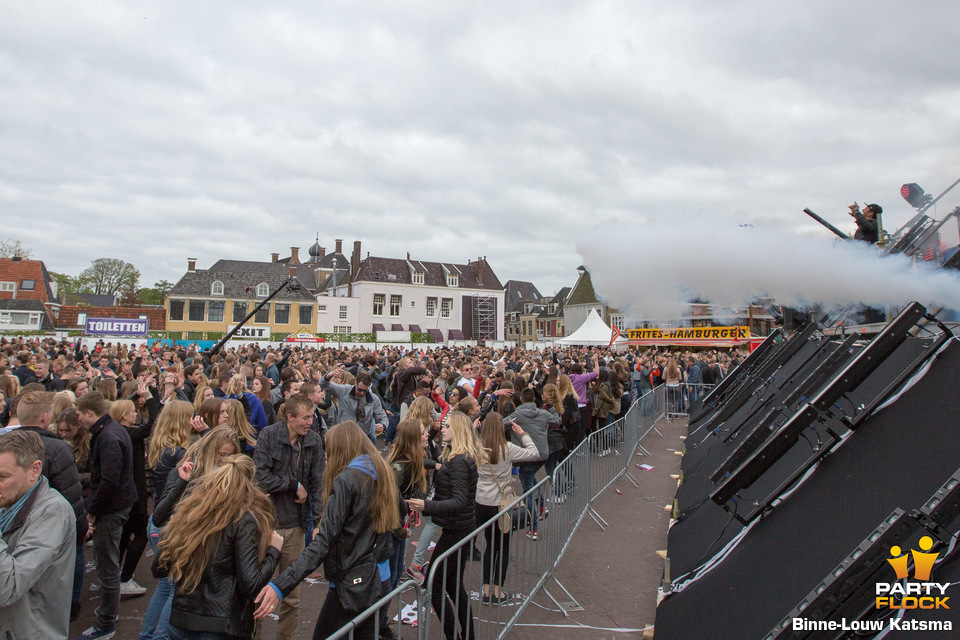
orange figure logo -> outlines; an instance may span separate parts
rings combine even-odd
[[[919,544],[921,551],[911,550],[914,562],[914,579],[924,582],[929,581],[933,566],[940,553],[925,553],[933,547],[933,540],[929,536],[925,536],[920,539]],[[896,572],[897,581],[909,577],[908,562],[909,555],[905,554],[901,555],[902,551],[899,546],[893,546],[890,551],[892,558],[887,560]]]

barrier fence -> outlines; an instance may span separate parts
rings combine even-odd
[[[459,539],[451,532],[441,533],[423,585],[411,580],[399,585],[330,638],[372,638],[381,636],[373,630],[396,618],[396,631],[401,638],[431,638],[452,637],[491,640],[504,638],[541,588],[565,615],[583,610],[569,591],[556,579],[556,572],[581,523],[589,516],[602,530],[610,526],[594,508],[594,503],[611,484],[624,476],[637,487],[641,485],[630,472],[633,454],[650,455],[640,442],[652,431],[658,432],[656,423],[671,418],[671,409],[689,408],[691,394],[682,387],[677,392],[662,384],[635,401],[623,417],[590,434],[553,470],[499,513]],[[558,600],[548,589],[550,581],[564,593]],[[509,526],[504,522],[506,513],[510,516]],[[692,389],[702,395],[703,389]]]

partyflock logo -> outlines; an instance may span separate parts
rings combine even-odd
[[[949,609],[948,602],[949,598],[945,593],[949,583],[942,584],[930,581],[931,572],[939,553],[928,553],[933,546],[933,540],[928,536],[923,536],[919,542],[920,550],[911,550],[910,554],[903,553],[899,546],[891,546],[891,558],[887,560],[896,573],[896,583],[876,583],[876,609]],[[914,574],[912,582],[909,575],[909,558],[913,556]]]

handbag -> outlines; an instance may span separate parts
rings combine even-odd
[[[500,503],[499,508],[502,513],[498,521],[502,532],[510,531],[511,527],[511,516],[510,512],[507,508],[517,497],[512,483],[507,482],[506,486],[501,485],[493,468],[490,464],[491,473],[500,493]]]
[[[374,561],[353,567],[345,573],[343,579],[336,583],[336,589],[341,606],[349,613],[356,614],[365,610],[375,603],[381,596],[381,583],[378,565]]]

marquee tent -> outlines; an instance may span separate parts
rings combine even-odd
[[[605,346],[609,344],[612,334],[612,329],[600,317],[595,308],[591,309],[585,321],[574,333],[569,336],[556,340],[556,344],[567,345],[596,346]],[[620,335],[615,342],[616,345],[626,345],[628,340]]]

